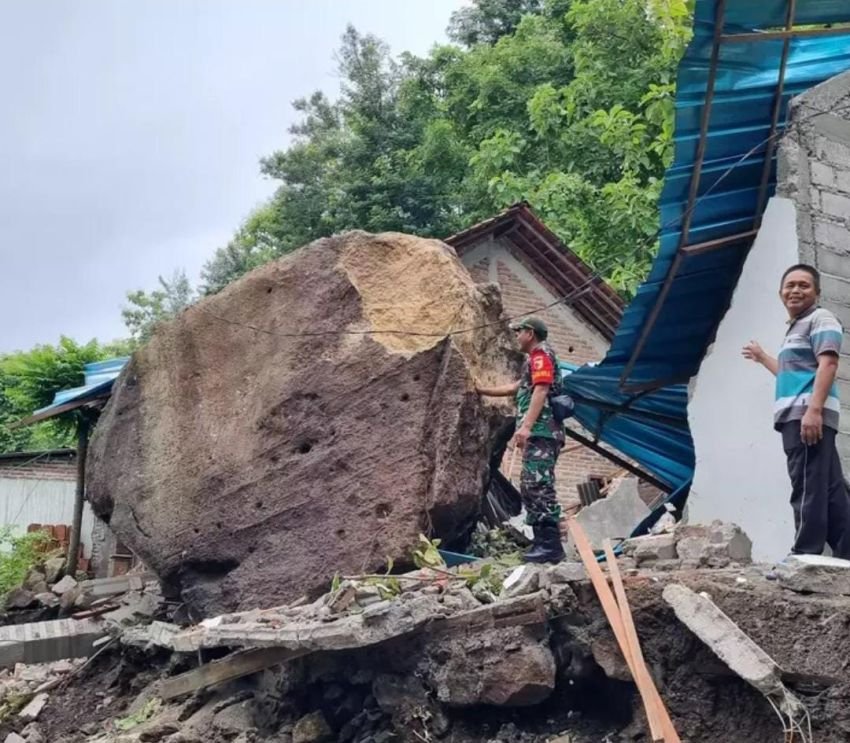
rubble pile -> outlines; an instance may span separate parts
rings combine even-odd
[[[318,241],[256,270],[159,327],[150,342],[136,353],[118,381],[90,444],[87,493],[97,514],[165,583],[178,589],[196,618],[319,594],[337,571],[352,572],[376,570],[390,558],[401,562],[420,532],[452,542],[473,528],[488,475],[491,449],[507,419],[473,392],[473,377],[494,383],[516,376],[518,358],[503,322],[497,289],[477,286],[451,249],[441,242],[392,233],[375,235],[353,232]],[[447,336],[458,328],[476,330]]]
[[[118,600],[125,611],[97,617],[104,634],[84,667],[76,661],[67,684],[44,692],[38,687],[61,671],[19,666],[2,677],[26,684],[13,712],[0,716],[0,737],[18,735],[27,743],[147,743],[257,743],[385,742],[522,743],[596,743],[646,740],[646,720],[630,674],[581,563],[516,567],[503,561],[483,560],[453,568],[435,565],[400,574],[340,575],[324,595],[269,608],[228,613],[183,627],[169,620],[161,596],[154,611],[129,609],[144,595],[134,590]],[[782,740],[783,730],[770,698],[810,720],[818,742],[837,743],[850,736],[850,680],[846,668],[850,639],[850,599],[842,594],[845,578],[835,560],[818,566],[807,560],[777,576],[763,566],[747,565],[742,532],[731,524],[677,526],[671,533],[674,558],[657,548],[654,567],[644,557],[656,535],[635,540],[619,562],[645,658],[683,740],[719,743],[734,740]],[[84,696],[99,700],[83,730],[70,714]],[[36,729],[19,712],[40,695]]]

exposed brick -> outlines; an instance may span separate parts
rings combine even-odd
[[[850,147],[823,136],[818,136],[816,142],[816,154],[819,159],[837,165],[850,168]]]
[[[816,253],[816,264],[819,270],[825,273],[850,280],[850,254],[843,252],[838,252],[832,249],[818,246]]]
[[[811,163],[811,178],[813,183],[819,186],[833,187],[835,184],[835,173],[832,167],[824,163],[815,161]]]
[[[824,273],[822,276],[822,295],[825,300],[833,302],[847,303],[850,296],[850,281]]]
[[[846,227],[838,223],[817,219],[814,222],[814,233],[816,242],[822,245],[836,248],[847,244],[850,239],[850,233]]]
[[[840,191],[847,193],[850,193],[850,170],[837,170],[835,174],[836,176],[836,188]]]
[[[846,220],[850,215],[850,197],[827,192],[823,192],[821,197],[822,201],[822,211],[831,216]],[[850,233],[846,233],[845,239],[850,239]]]

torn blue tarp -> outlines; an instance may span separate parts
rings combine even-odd
[[[850,68],[850,27],[834,26],[850,22],[850,0],[696,0],[694,34],[678,70],[674,162],[666,174],[661,201],[660,249],[648,276],[625,311],[606,358],[598,365],[579,368],[564,379],[568,391],[579,403],[575,415],[594,439],[611,445],[676,489],[675,502],[684,502],[694,470],[694,448],[688,425],[686,384],[696,373],[728,307],[767,200],[775,188],[775,143],[785,124],[788,99]],[[811,28],[812,24],[832,24],[833,28]]]
[[[610,396],[609,391],[616,383],[616,377],[607,376],[603,365],[582,367],[595,370],[594,376],[583,376],[576,385],[573,372],[578,373],[578,367],[561,362],[565,386],[576,403],[575,418],[597,441],[601,441],[625,455],[675,490],[692,478],[694,467],[694,451],[687,425],[687,388],[683,385],[671,385],[635,400],[626,395]]]

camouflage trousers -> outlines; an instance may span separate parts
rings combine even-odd
[[[530,437],[524,447],[520,485],[520,494],[527,513],[526,522],[531,525],[542,524],[558,524],[561,510],[556,498],[555,481],[555,465],[564,441],[558,439],[539,437]]]

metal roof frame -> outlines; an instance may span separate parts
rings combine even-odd
[[[786,73],[792,39],[845,35],[850,35],[850,25],[821,28],[796,29],[798,0],[785,0],[784,26],[782,30],[726,32],[726,20],[727,0],[715,0],[713,35],[705,97],[701,113],[699,137],[682,221],[678,247],[619,379],[619,387],[624,392],[634,392],[655,389],[671,384],[688,382],[688,376],[630,382],[632,375],[650,336],[655,328],[674,281],[678,276],[686,258],[732,247],[748,251],[758,231],[766,205],[785,91]],[[689,243],[692,221],[701,185],[721,51],[726,44],[783,40],[767,138],[763,141],[764,153],[754,218],[750,229],[730,235],[693,244]],[[731,303],[731,290],[728,299]]]

